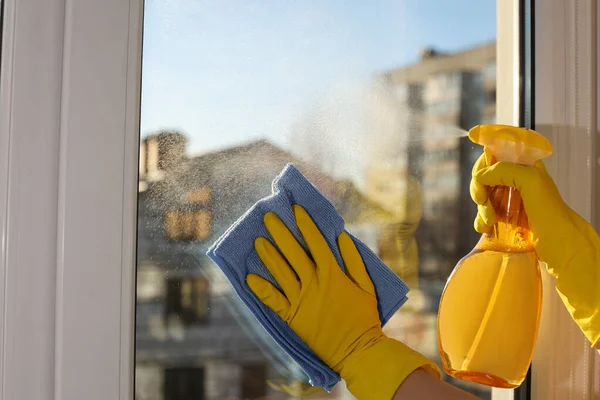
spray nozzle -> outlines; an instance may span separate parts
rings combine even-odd
[[[532,166],[535,162],[552,154],[552,148],[550,143],[544,136],[537,132],[529,129],[505,125],[492,124],[488,125],[480,125],[476,126],[470,130],[468,135],[470,140],[489,149],[498,161],[503,161]]]

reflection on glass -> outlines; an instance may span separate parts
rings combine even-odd
[[[139,196],[136,337],[136,400],[288,399],[280,388],[302,392],[310,398],[351,399],[341,383],[330,395],[301,383],[304,375],[285,353],[273,342],[236,297],[220,270],[204,255],[208,247],[255,202],[270,193],[272,179],[291,161],[337,206],[350,231],[366,243],[411,287],[410,299],[383,330],[439,362],[435,331],[438,302],[444,283],[458,259],[469,252],[479,237],[471,228],[476,211],[467,192],[472,164],[481,151],[464,138],[465,130],[477,124],[495,120],[495,4],[489,0],[475,6],[466,0],[442,5],[434,0],[380,2],[349,5],[344,2],[202,2],[194,0],[146,0]],[[444,378],[484,398],[490,398],[490,388]],[[444,52],[427,46],[436,43]]]

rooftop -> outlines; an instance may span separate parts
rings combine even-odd
[[[456,71],[478,71],[485,67],[489,62],[496,59],[496,41],[454,53],[441,53],[434,49],[425,49],[422,54],[421,60],[417,63],[383,72],[379,76],[393,84],[406,83],[424,83],[430,75],[443,72]]]

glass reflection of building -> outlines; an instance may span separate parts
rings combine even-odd
[[[469,141],[464,135],[465,131],[478,124],[495,122],[496,64],[496,46],[494,42],[456,53],[441,53],[431,49],[424,50],[419,62],[409,66],[380,73],[379,78],[395,92],[399,94],[399,113],[409,114],[402,129],[407,130],[408,143],[397,151],[393,158],[401,161],[391,162],[373,162],[367,175],[385,176],[382,180],[396,176],[406,176],[419,181],[419,188],[422,194],[422,217],[416,234],[419,247],[419,270],[409,273],[419,275],[421,279],[445,280],[458,258],[471,250],[478,237],[471,227],[476,211],[469,197],[469,184],[472,165],[481,152],[480,148]],[[368,194],[370,198],[387,205],[395,201],[390,193],[371,185]],[[396,206],[406,203],[404,189],[399,189],[396,194]],[[411,97],[405,96],[408,87]]]
[[[270,193],[271,182],[287,162],[294,162],[335,205],[346,220],[348,229],[364,241],[397,273],[412,287],[411,299],[389,323],[385,331],[434,359],[438,359],[435,335],[437,304],[445,280],[459,257],[469,251],[478,237],[472,230],[474,211],[468,192],[471,165],[481,151],[456,132],[483,122],[493,122],[495,113],[495,44],[491,44],[453,54],[425,51],[417,64],[380,74],[377,79],[387,87],[400,114],[392,125],[393,129],[380,137],[379,151],[375,152],[364,175],[364,194],[350,181],[335,179],[270,143],[259,141],[195,157],[187,157],[185,137],[177,132],[161,132],[148,137],[141,142],[138,235],[138,258],[136,336],[136,400],[260,399],[274,392],[267,382],[291,381],[299,373],[289,360],[247,313],[216,266],[204,255],[207,247],[256,201]],[[329,398],[346,399],[339,387]],[[391,129],[383,120],[384,129]]]
[[[365,174],[367,178],[366,195],[394,214],[398,220],[396,226],[389,226],[388,237],[380,242],[380,255],[393,255],[383,259],[411,285],[411,299],[390,322],[386,330],[429,357],[439,362],[435,337],[437,306],[446,280],[458,260],[470,251],[480,236],[472,229],[476,210],[470,198],[469,189],[472,165],[481,153],[481,148],[471,143],[465,135],[467,130],[480,123],[495,123],[496,89],[496,44],[491,43],[456,53],[443,53],[430,49],[423,50],[420,61],[412,65],[380,73],[377,77],[394,97],[398,115],[395,127],[397,140],[393,143],[382,142],[383,155],[372,159]],[[488,399],[490,390],[454,379],[453,383],[465,388]],[[405,234],[414,234],[414,238]]]

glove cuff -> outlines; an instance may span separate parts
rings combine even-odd
[[[597,345],[600,338],[600,267],[600,238],[593,227],[577,214],[573,214],[573,223],[577,229],[562,245],[560,253],[562,260],[558,257],[547,263],[548,272],[556,278],[556,289],[568,312],[593,346]]]
[[[411,373],[420,368],[424,369],[441,379],[441,373],[439,368],[434,362],[400,342],[390,338],[385,337],[381,340],[348,358],[341,369],[340,375],[346,382],[349,391],[359,400],[367,399],[372,400],[391,400],[400,385]]]

